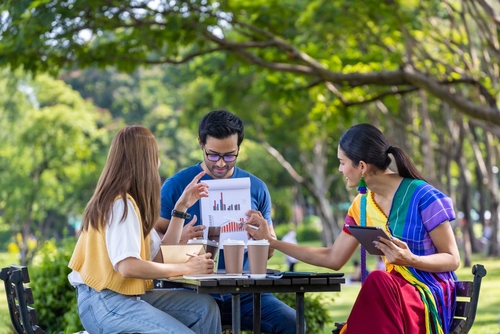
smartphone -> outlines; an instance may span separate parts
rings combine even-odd
[[[373,241],[378,241],[378,237],[382,237],[390,240],[390,238],[383,229],[379,227],[367,226],[348,225],[346,226],[351,233],[360,243],[367,251],[369,253],[373,255],[384,255],[384,253],[373,244]]]

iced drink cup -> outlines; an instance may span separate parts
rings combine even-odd
[[[221,228],[220,226],[209,226],[208,229],[208,234],[207,239],[211,241],[213,241],[219,243],[220,238]]]
[[[211,253],[211,259],[215,261],[215,259],[218,253],[218,243],[214,241],[201,239],[191,239],[189,240],[188,240],[187,244],[199,244],[204,245],[205,252],[207,253]]]
[[[207,253],[211,253],[211,259],[214,260],[214,274],[217,270],[218,256],[219,245],[218,247],[218,242],[213,241],[209,240],[197,239],[191,239],[189,240],[188,240],[187,244],[199,244],[204,245],[205,252]]]
[[[243,240],[236,240],[226,239],[223,244],[226,274],[242,274],[243,262],[245,244]]]
[[[269,242],[266,240],[252,240],[252,239],[247,242],[248,252],[248,256],[250,268],[250,277],[257,279],[266,277],[267,269],[267,264],[269,249]]]

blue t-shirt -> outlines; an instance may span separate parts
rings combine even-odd
[[[189,167],[175,174],[165,181],[161,189],[161,208],[160,217],[171,220],[171,213],[177,201],[180,197],[185,188],[193,179],[197,175],[203,170],[200,164]],[[250,178],[251,204],[251,209],[260,211],[269,224],[272,224],[271,215],[271,198],[267,187],[263,181],[251,174],[235,166],[233,175],[230,178],[242,178],[246,177]],[[199,218],[195,225],[201,225],[200,205],[198,201],[186,211],[193,216],[195,215]],[[224,262],[224,255],[222,249],[219,254],[218,269],[225,269]],[[249,268],[247,255],[245,251],[243,267],[245,271]],[[206,173],[201,180],[212,180],[213,178]],[[186,220],[184,224],[190,223]]]

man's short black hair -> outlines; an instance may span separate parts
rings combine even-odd
[[[205,115],[199,123],[198,135],[202,145],[206,145],[207,135],[217,139],[224,139],[237,133],[238,137],[238,147],[239,147],[244,137],[244,128],[243,123],[238,116],[225,110],[214,110]]]

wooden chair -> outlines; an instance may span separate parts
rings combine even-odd
[[[474,322],[476,314],[482,278],[486,275],[487,272],[483,265],[477,264],[472,267],[472,273],[474,276],[473,281],[461,281],[457,282],[456,286],[457,302],[454,316],[454,320],[451,328],[450,333],[455,334],[464,334],[469,332]]]
[[[1,268],[0,277],[4,282],[11,322],[15,331],[19,334],[41,334],[45,333],[38,325],[38,320],[36,311],[32,306],[27,306],[34,303],[33,293],[30,287],[25,285],[25,284],[30,282],[28,270],[26,266],[11,265],[10,267]],[[88,333],[86,332],[78,332],[81,333]]]
[[[457,296],[456,307],[454,315],[454,319],[450,330],[450,334],[465,334],[469,332],[474,322],[476,314],[482,278],[486,275],[487,272],[483,265],[477,264],[472,267],[473,281],[458,281],[456,284],[456,294]],[[335,323],[336,328],[332,332],[332,334],[338,334],[345,323]]]

